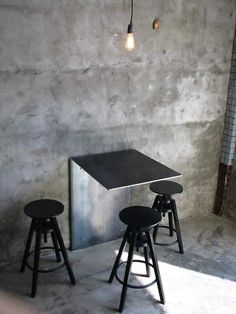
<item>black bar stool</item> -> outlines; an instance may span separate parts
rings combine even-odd
[[[175,182],[171,181],[158,181],[160,182],[155,182],[150,185],[151,191],[158,194],[155,199],[152,207],[158,211],[164,218],[167,212],[168,214],[168,218],[169,226],[155,226],[153,236],[155,244],[163,246],[169,246],[178,243],[179,251],[182,255],[184,252],[182,238],[181,233],[178,216],[175,200],[171,196],[175,194],[182,193],[183,187],[179,184]],[[169,229],[169,234],[172,238],[175,231],[177,240],[167,243],[156,242],[157,233],[159,228],[165,228]],[[175,229],[173,223],[174,219]]]
[[[157,260],[156,260],[149,231],[155,226],[159,224],[161,220],[161,214],[157,211],[153,211],[153,209],[148,207],[138,206],[133,206],[125,208],[121,211],[119,215],[120,219],[127,227],[117,256],[109,279],[109,283],[113,282],[114,276],[123,285],[119,308],[119,312],[122,312],[124,307],[126,297],[127,289],[128,287],[138,289],[146,288],[156,283],[158,287],[161,303],[164,304],[165,300],[163,288]],[[132,262],[138,262],[145,263],[148,278],[150,275],[150,266],[154,269],[155,276],[155,280],[148,284],[140,286],[134,285],[128,283]],[[143,247],[144,253],[145,261],[137,260],[133,260],[134,247],[138,250]],[[129,247],[128,258],[127,263],[125,262],[120,263],[121,256],[125,248],[126,243],[129,243]],[[123,281],[118,277],[117,272],[118,268],[124,263],[126,263],[125,275]],[[149,263],[149,252],[152,262],[153,263]]]
[[[62,236],[55,216],[59,215],[63,212],[64,208],[63,204],[58,201],[49,199],[43,199],[31,202],[25,206],[24,211],[26,215],[32,218],[30,229],[28,235],[20,271],[24,272],[26,266],[33,271],[32,287],[31,292],[31,297],[35,297],[37,288],[38,273],[43,273],[55,271],[65,266],[66,266],[71,282],[74,285],[76,282],[68,257]],[[40,251],[46,249],[54,249],[57,261],[61,263],[61,253],[65,262],[56,267],[48,269],[39,269]],[[47,246],[41,247],[41,240],[43,234],[44,236],[44,242],[47,243],[47,233],[51,233],[52,240],[53,246]],[[34,231],[36,235],[35,240],[35,246],[34,250],[30,252],[30,248]],[[33,266],[30,265],[27,260],[31,254],[34,254],[34,259]]]

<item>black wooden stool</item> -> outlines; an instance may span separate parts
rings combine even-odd
[[[66,266],[71,282],[74,285],[76,282],[68,257],[62,236],[55,216],[59,215],[63,212],[64,208],[63,204],[55,200],[45,199],[37,200],[30,203],[25,206],[24,211],[26,215],[32,218],[30,229],[29,231],[20,271],[24,272],[26,266],[33,271],[32,287],[31,292],[31,297],[35,297],[37,288],[38,272],[43,273],[55,271],[65,266]],[[40,251],[46,249],[54,249],[55,251],[57,261],[61,263],[61,254],[63,255],[64,263],[56,267],[48,269],[39,269]],[[44,234],[44,242],[47,243],[47,234],[51,232],[53,247],[41,247],[41,238]],[[35,246],[34,250],[30,252],[30,248],[34,231],[36,235],[35,240]],[[28,264],[27,260],[30,254],[34,254],[34,259],[33,266]]]
[[[156,283],[158,287],[161,303],[164,304],[165,300],[160,274],[157,260],[156,260],[149,231],[155,226],[159,224],[161,220],[161,214],[157,211],[153,211],[153,209],[148,207],[138,206],[132,206],[126,208],[121,211],[119,215],[120,219],[127,227],[117,256],[109,279],[109,283],[113,282],[114,276],[123,285],[119,308],[119,312],[122,312],[125,302],[127,290],[128,287],[137,289],[146,288]],[[150,283],[146,285],[139,286],[135,286],[128,283],[132,262],[138,262],[145,263],[148,278],[150,275],[150,266],[154,269],[155,276],[155,280]],[[120,265],[125,262],[120,263],[121,256],[125,248],[126,243],[129,243],[129,247],[128,258],[125,271],[124,279],[122,280],[118,277],[117,272]],[[144,252],[145,262],[140,260],[133,260],[134,247],[135,249],[143,248]],[[152,262],[153,263],[149,263],[149,251]]]
[[[175,182],[171,181],[158,181],[160,182],[155,182],[150,185],[151,191],[158,194],[155,199],[152,208],[156,209],[164,218],[166,213],[168,213],[169,226],[156,226],[154,229],[153,236],[155,244],[163,246],[169,246],[178,243],[180,253],[183,254],[184,252],[181,233],[178,216],[175,200],[171,196],[178,193],[182,193],[183,187],[179,184]],[[175,231],[177,239],[174,241],[167,243],[156,242],[157,233],[159,228],[165,228],[169,229],[169,235],[172,237]],[[174,229],[173,222],[173,218],[174,220],[175,227]]]

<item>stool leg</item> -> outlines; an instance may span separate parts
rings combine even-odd
[[[157,195],[155,198],[154,202],[153,203],[152,208],[158,210],[160,213],[162,209],[162,204],[163,202],[161,196]]]
[[[119,251],[114,264],[108,281],[110,283],[112,283],[113,280],[116,272],[116,270],[119,265],[121,256],[124,250],[125,246],[128,236],[128,235],[130,231],[128,227],[127,228],[124,235]]]
[[[161,196],[157,195],[155,198],[154,202],[153,203],[152,208],[160,212],[161,216],[162,214],[163,201]],[[158,231],[158,227],[160,226],[155,226],[154,228],[153,235],[154,243],[155,243]]]
[[[172,200],[172,208],[174,219],[176,231],[178,243],[179,248],[179,252],[182,254],[184,254],[183,244],[182,239],[180,228],[178,216],[176,206],[175,200],[173,198]]]
[[[145,246],[143,247],[144,251],[145,264],[146,268],[146,274],[149,278],[150,276],[150,272],[149,257],[148,250],[147,246]]]
[[[57,261],[60,262],[61,262],[61,257],[59,249],[57,240],[54,232],[52,230],[51,235],[53,244],[56,256]]]
[[[150,250],[150,257],[151,257],[154,269],[155,275],[157,281],[158,291],[159,289],[160,300],[162,304],[165,304],[165,298],[162,283],[159,269],[157,260],[156,260],[154,252],[150,235],[148,231],[146,233],[147,238],[147,242]]]
[[[169,227],[169,233],[170,237],[173,237],[173,221],[172,212],[168,212]]]
[[[137,236],[137,234],[138,233],[134,232],[131,237],[129,251],[128,255],[128,259],[126,267],[125,274],[124,278],[122,291],[119,308],[119,312],[122,312],[124,307],[127,291],[127,287],[130,271],[132,263],[133,255],[136,242]]]
[[[47,243],[47,233],[45,231],[44,236],[44,243]]]
[[[60,247],[61,249],[62,255],[64,259],[65,264],[70,278],[72,284],[75,285],[76,283],[76,281],[70,264],[69,260],[64,243],[59,227],[57,222],[56,218],[52,218],[52,223],[54,231]]]
[[[31,297],[35,297],[36,293],[38,277],[38,271],[39,265],[40,251],[41,241],[42,227],[42,223],[40,219],[39,218],[36,224],[36,234],[35,247],[34,256],[33,275],[32,286],[31,293]]]
[[[156,239],[158,231],[158,226],[155,226],[154,229],[153,234],[153,238],[155,244],[156,240]]]
[[[26,264],[26,263],[29,253],[32,240],[33,233],[34,229],[34,219],[32,219],[28,235],[26,244],[24,253],[21,266],[20,272],[24,272]]]

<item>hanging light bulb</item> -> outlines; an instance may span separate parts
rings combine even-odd
[[[135,44],[134,37],[132,29],[132,25],[130,25],[129,24],[127,33],[126,37],[125,46],[128,51],[130,51],[134,49],[135,48]]]
[[[133,50],[135,48],[135,44],[133,30],[132,17],[133,19],[133,0],[131,0],[131,14],[130,23],[129,23],[126,37],[125,44],[126,49],[129,51]]]

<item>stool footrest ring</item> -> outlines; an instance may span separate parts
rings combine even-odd
[[[151,286],[157,282],[156,278],[155,281],[154,279],[151,283],[144,285],[132,285],[127,283],[127,287],[135,289],[142,289],[147,288]],[[117,272],[120,266],[123,264],[127,263],[127,261],[123,261],[125,262],[120,263],[117,268],[115,274],[115,278],[116,276],[117,281],[123,285],[124,284],[123,280],[122,280],[118,277]],[[147,263],[145,261],[139,260],[133,260],[132,263],[143,263],[147,265]],[[153,268],[155,267],[150,263],[148,263],[148,265],[152,267]],[[138,276],[138,274],[135,275]],[[139,275],[142,276],[144,275]]]
[[[52,272],[57,271],[66,265],[65,264],[64,262],[58,266],[52,268],[38,269],[38,272],[41,273],[48,273]],[[41,247],[40,250],[51,249],[55,251],[55,249],[56,248],[52,247],[46,246],[48,247]],[[28,262],[27,260],[26,263],[27,268],[31,270],[32,271],[34,271],[34,269]],[[34,253],[34,250],[32,250],[28,255],[28,257]],[[62,250],[58,248],[57,251],[62,251]]]
[[[171,242],[165,243],[158,242],[154,241],[155,246],[156,245],[163,246],[171,246],[177,243],[178,243],[178,239],[175,239],[177,240]],[[158,227],[158,229],[161,228],[169,229],[170,231],[170,228],[171,227],[162,225]],[[176,233],[177,233],[176,230],[177,229],[172,228],[172,231]]]

